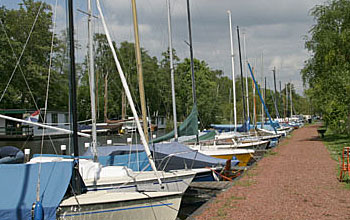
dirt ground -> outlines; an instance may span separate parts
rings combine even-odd
[[[194,218],[199,220],[210,219],[222,219],[267,220],[272,219],[285,220],[289,219],[293,220],[297,220],[350,219],[350,190],[345,189],[344,185],[337,180],[337,174],[336,170],[338,163],[331,159],[330,155],[326,148],[319,138],[317,132],[317,126],[313,125],[293,131],[292,137],[284,140],[270,154],[259,161],[255,167],[250,170],[232,187],[228,190],[218,195],[218,197],[206,207],[202,213]]]

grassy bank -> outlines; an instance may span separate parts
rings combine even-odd
[[[328,150],[329,150],[332,157],[334,159],[338,161],[342,154],[343,147],[350,147],[350,137],[347,135],[342,134],[338,134],[333,131],[329,129],[328,128],[323,138],[322,139]]]
[[[333,159],[337,161],[339,165],[341,160],[343,148],[346,147],[350,147],[350,138],[348,135],[342,134],[338,134],[330,129],[327,129],[326,133],[322,139],[324,143],[329,151],[332,158]],[[346,177],[346,188],[350,189],[350,179]],[[339,177],[340,171],[340,166],[338,166],[337,169],[336,173],[337,177]]]

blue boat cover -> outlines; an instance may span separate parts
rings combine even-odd
[[[38,173],[40,164],[0,164],[0,193],[1,197],[0,202],[0,219],[23,220],[31,220],[32,218],[31,214],[32,206],[36,201],[36,191],[38,179]],[[52,220],[56,219],[56,210],[64,196],[71,179],[73,163],[71,162],[52,162],[48,163],[41,163],[40,186],[40,199],[44,209],[44,220]]]
[[[155,148],[155,156],[156,164],[158,164],[158,168],[162,168],[161,165],[168,165],[165,169],[166,171],[171,170],[191,168],[196,168],[211,167],[219,165],[225,166],[226,160],[212,157],[203,154],[191,149],[183,144],[176,142],[171,142],[169,143],[159,143],[150,145],[150,149],[153,153]],[[139,153],[144,151],[144,145],[123,145],[121,146],[101,146],[97,148],[98,155],[108,156],[109,155],[127,154],[138,151]],[[84,154],[84,156],[92,156],[91,147]],[[237,164],[239,161],[235,159],[230,163],[233,165]]]
[[[138,153],[133,153],[120,155],[116,155],[110,154],[111,155],[98,156],[98,162],[103,166],[124,166],[129,168],[133,170],[134,171],[150,171],[151,169],[147,156],[145,152],[140,152]],[[52,157],[62,157],[68,159],[74,159],[74,157],[72,156],[67,155],[45,154],[42,155],[38,154],[34,154],[33,157],[45,156]],[[83,159],[93,159],[93,157],[91,153],[88,149],[88,153],[85,153],[85,156],[81,156],[78,158]]]

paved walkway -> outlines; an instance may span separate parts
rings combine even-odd
[[[350,190],[346,189],[343,184],[338,182],[336,169],[338,165],[336,161],[332,160],[328,151],[317,135],[317,126],[314,125],[295,130],[291,138],[286,139],[268,156],[263,159],[231,188],[225,192],[221,193],[213,202],[209,204],[199,216],[195,216],[197,220],[211,219],[222,219],[267,220],[271,219],[296,220],[300,219],[304,220],[315,219],[319,220],[350,219]]]

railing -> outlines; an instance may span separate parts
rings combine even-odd
[[[33,136],[34,130],[33,132],[33,128],[25,125],[24,126],[14,127],[0,127],[0,135],[7,135],[9,136],[14,135],[29,136]]]

